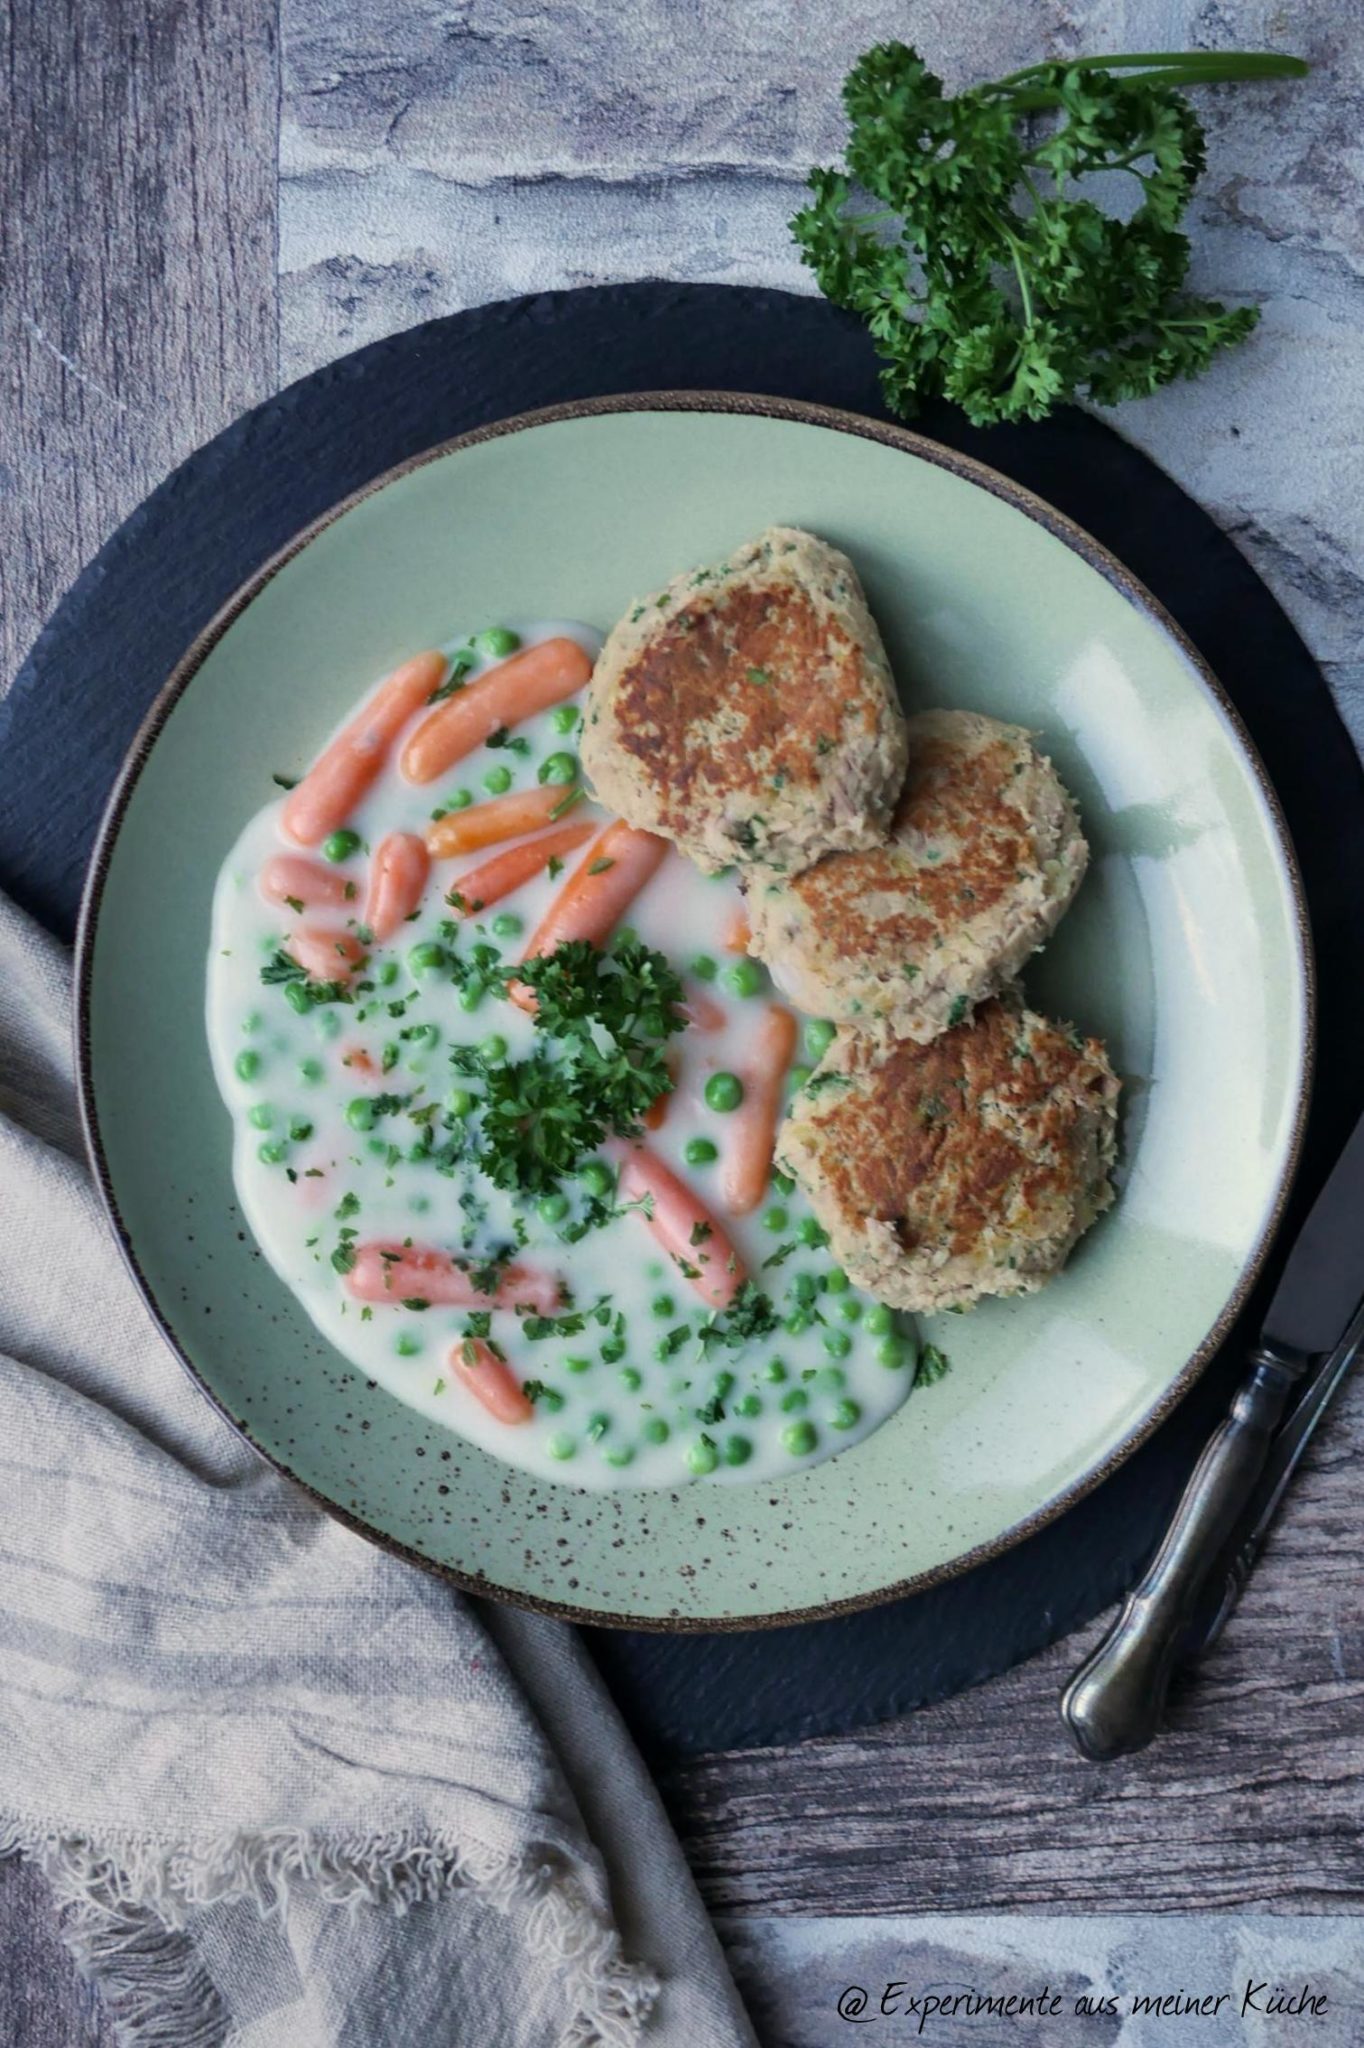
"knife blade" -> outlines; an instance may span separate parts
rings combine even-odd
[[[1333,1350],[1364,1295],[1364,1122],[1361,1118],[1315,1202],[1290,1253],[1264,1323],[1262,1341],[1267,1348],[1292,1350],[1309,1356]]]
[[[1062,1717],[1079,1749],[1092,1760],[1107,1760],[1145,1745],[1158,1727],[1172,1671],[1198,1615],[1210,1574],[1221,1563],[1223,1595],[1211,1620],[1217,1627],[1236,1556],[1229,1549],[1251,1501],[1267,1501],[1261,1487],[1289,1399],[1320,1354],[1334,1354],[1364,1299],[1364,1125],[1361,1118],[1313,1205],[1286,1262],[1250,1366],[1227,1415],[1206,1444],[1158,1552],[1107,1634],[1075,1673],[1062,1695]],[[1272,1504],[1276,1505],[1302,1452],[1289,1445],[1274,1466]],[[1304,1444],[1320,1414],[1303,1409]],[[1339,1384],[1327,1372],[1317,1389]]]

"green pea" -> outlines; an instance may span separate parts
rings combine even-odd
[[[564,734],[572,731],[578,723],[581,714],[577,706],[570,703],[557,705],[551,716],[551,723],[557,732]]]
[[[765,976],[760,965],[754,960],[745,957],[736,961],[725,969],[721,978],[732,992],[741,997],[750,997],[760,992],[765,984]]]
[[[813,1273],[801,1272],[795,1276],[792,1285],[792,1292],[797,1303],[803,1307],[808,1307],[816,1298],[818,1291],[818,1281]]]
[[[831,1357],[840,1358],[845,1357],[850,1353],[853,1341],[851,1335],[845,1330],[835,1328],[826,1330],[823,1337],[823,1347]]]
[[[781,1432],[780,1440],[782,1448],[795,1458],[809,1455],[817,1446],[817,1433],[813,1425],[807,1420],[801,1420],[788,1425]]]
[[[537,770],[537,781],[543,785],[568,785],[576,780],[578,773],[578,762],[574,755],[565,751],[557,751],[546,757]]]
[[[569,1214],[570,1205],[569,1198],[559,1191],[554,1191],[543,1196],[537,1204],[537,1212],[542,1221],[552,1226],[562,1221]]]
[[[828,1419],[832,1427],[839,1430],[852,1429],[861,1420],[862,1411],[858,1403],[850,1399],[844,1399],[836,1403],[829,1413]]]
[[[579,1169],[578,1178],[589,1195],[604,1200],[614,1189],[615,1177],[610,1167],[604,1161],[590,1160]]]
[[[824,1282],[825,1291],[831,1294],[840,1295],[848,1291],[850,1284],[848,1274],[841,1269],[833,1268],[826,1274]]]
[[[298,1071],[300,1077],[305,1083],[315,1084],[322,1080],[324,1073],[324,1069],[322,1063],[314,1057],[306,1057],[299,1062]]]
[[[602,1453],[604,1461],[613,1468],[621,1468],[627,1466],[633,1461],[635,1454],[633,1446],[626,1444],[614,1444],[606,1447]]]
[[[716,1112],[726,1113],[738,1109],[744,1098],[744,1087],[738,1076],[728,1072],[720,1071],[710,1076],[705,1085],[704,1098],[707,1105]]]
[[[583,1355],[571,1355],[565,1357],[564,1362],[565,1369],[572,1374],[579,1375],[590,1370],[594,1362],[591,1357]]]
[[[763,1405],[760,1396],[755,1393],[749,1393],[740,1397],[734,1404],[734,1413],[747,1419],[751,1419],[761,1414]]]
[[[359,834],[347,828],[343,828],[332,833],[324,840],[320,849],[325,859],[332,863],[343,862],[359,849],[361,842]]]
[[[261,1144],[258,1150],[258,1157],[262,1163],[273,1165],[282,1163],[286,1156],[287,1147],[282,1140],[272,1140]]]
[[[481,1043],[479,1049],[485,1061],[492,1065],[505,1061],[508,1049],[507,1039],[499,1034],[490,1034]]]
[[[690,972],[697,978],[709,982],[717,978],[718,966],[714,958],[701,954],[693,958],[690,963]]]
[[[761,1376],[765,1382],[772,1384],[779,1384],[785,1381],[788,1376],[787,1367],[781,1359],[773,1357],[764,1367]]]
[[[479,977],[472,977],[458,990],[456,1000],[459,1008],[466,1012],[472,1012],[479,1007],[486,993],[486,985]]]
[[[865,1312],[864,1327],[872,1336],[882,1336],[889,1333],[893,1326],[893,1315],[891,1310],[883,1304],[874,1304]]]
[[[716,1374],[711,1386],[710,1393],[711,1399],[723,1402],[729,1397],[735,1383],[734,1374],[728,1371],[721,1371]]]
[[[375,1124],[376,1114],[372,1098],[365,1096],[357,1096],[347,1104],[345,1112],[346,1121],[352,1129],[361,1132],[371,1130]]]
[[[906,1362],[907,1356],[906,1347],[896,1338],[887,1338],[876,1346],[876,1358],[881,1365],[893,1370],[902,1368]]]
[[[309,1121],[298,1117],[291,1119],[289,1127],[289,1137],[296,1142],[304,1142],[313,1136],[314,1125]]]
[[[624,1338],[614,1336],[603,1341],[600,1347],[600,1354],[603,1362],[608,1364],[615,1363],[625,1356],[627,1347]]]
[[[269,1130],[274,1124],[274,1112],[270,1105],[263,1103],[252,1105],[247,1114],[249,1123],[258,1130]]]
[[[234,1070],[238,1078],[244,1082],[249,1082],[256,1078],[260,1071],[262,1062],[260,1053],[251,1048],[245,1048],[235,1057]]]
[[[489,768],[481,778],[484,788],[491,794],[503,794],[511,788],[513,779],[511,770],[504,764],[499,763]]]
[[[788,1413],[796,1413],[804,1410],[808,1405],[808,1395],[803,1387],[792,1387],[782,1398],[779,1405],[782,1411]]]
[[[823,1391],[839,1391],[846,1385],[846,1373],[838,1366],[826,1366],[816,1370],[813,1383]]]
[[[789,1197],[794,1191],[796,1183],[793,1178],[779,1170],[774,1169],[771,1176],[773,1185],[783,1197]]]
[[[694,1166],[701,1166],[714,1162],[718,1156],[718,1149],[711,1139],[703,1137],[694,1137],[688,1141],[684,1149],[684,1157],[687,1163]]]
[[[476,1099],[470,1091],[461,1087],[456,1087],[449,1092],[445,1100],[445,1106],[447,1113],[459,1119],[464,1119],[469,1115],[475,1106]]]
[[[497,938],[510,938],[519,935],[523,928],[523,920],[515,912],[500,912],[491,921],[491,931]]]
[[[565,1397],[557,1389],[550,1387],[542,1387],[535,1398],[535,1405],[542,1408],[548,1413],[559,1413],[565,1405]]]
[[[408,955],[408,965],[414,974],[421,974],[445,965],[449,957],[445,947],[438,941],[426,940],[413,947]]]
[[[773,1232],[780,1232],[786,1229],[789,1219],[787,1209],[778,1205],[774,1205],[765,1211],[761,1219],[764,1228]]]
[[[565,1432],[557,1431],[552,1433],[546,1441],[546,1451],[553,1458],[562,1462],[575,1456],[576,1446],[574,1439]]]
[[[520,636],[512,630],[503,626],[496,626],[481,631],[474,635],[470,644],[476,653],[485,659],[502,660],[518,650],[522,644]]]
[[[804,1034],[806,1047],[812,1059],[818,1061],[832,1042],[836,1034],[836,1029],[833,1024],[824,1020],[813,1019],[807,1023]]]
[[[846,1322],[857,1322],[862,1316],[862,1303],[856,1295],[848,1295],[840,1300],[838,1305],[839,1313]]]
[[[628,1366],[623,1368],[618,1375],[619,1384],[628,1392],[638,1392],[642,1384],[642,1376],[637,1369]]]
[[[794,1092],[803,1088],[810,1078],[813,1070],[808,1065],[797,1063],[790,1067],[787,1078],[790,1089]]]
[[[411,1357],[420,1354],[423,1347],[421,1339],[413,1332],[403,1331],[398,1334],[395,1343],[395,1351],[400,1357]]]
[[[289,1006],[299,1015],[305,1014],[313,1006],[309,987],[306,983],[294,981],[286,984],[284,988],[284,997]]]
[[[699,1439],[688,1445],[685,1454],[685,1460],[690,1470],[695,1474],[704,1475],[714,1471],[719,1461],[719,1455],[713,1443],[706,1439]]]
[[[589,1441],[598,1442],[610,1429],[610,1416],[604,1412],[598,1411],[589,1416],[586,1432]]]
[[[677,1313],[674,1298],[667,1294],[658,1294],[650,1303],[651,1313],[662,1318],[671,1318]]]
[[[810,1327],[814,1319],[810,1310],[803,1307],[797,1309],[784,1319],[783,1327],[789,1334],[798,1335]]]
[[[242,1029],[244,1033],[250,1034],[260,1029],[262,1021],[260,1012],[250,1012],[242,1019]]]
[[[668,1440],[671,1432],[668,1424],[662,1417],[651,1417],[645,1421],[642,1427],[642,1434],[645,1440],[653,1444],[662,1444]]]
[[[722,1453],[725,1463],[731,1466],[738,1466],[747,1462],[751,1456],[753,1447],[750,1439],[740,1434],[730,1434],[723,1440]]]
[[[802,1244],[817,1248],[828,1244],[828,1235],[815,1218],[807,1216],[801,1219],[797,1226],[796,1235]]]
[[[398,964],[392,960],[384,960],[377,969],[376,978],[380,986],[392,986],[397,979],[399,972]]]
[[[469,789],[462,787],[450,793],[444,800],[444,809],[448,812],[461,810],[470,806],[473,801],[473,794]]]

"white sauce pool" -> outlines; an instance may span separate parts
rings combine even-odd
[[[446,1097],[467,1078],[451,1071],[450,1048],[501,1035],[515,1061],[546,1035],[498,993],[466,1010],[448,972],[413,973],[409,956],[425,940],[449,941],[445,893],[500,847],[435,863],[420,910],[388,946],[375,946],[353,985],[354,1000],[297,1012],[261,969],[288,941],[295,915],[264,900],[257,879],[272,854],[304,852],[281,834],[282,796],[257,812],[226,859],[216,886],[206,998],[215,1074],[234,1123],[234,1180],[245,1216],[268,1261],[338,1351],[405,1402],[507,1461],[557,1481],[595,1488],[768,1480],[841,1451],[883,1422],[909,1394],[918,1350],[910,1323],[878,1307],[836,1272],[799,1190],[774,1187],[752,1215],[725,1220],[721,1188],[727,1117],[705,1105],[704,1084],[715,1071],[739,1072],[773,988],[761,967],[752,995],[728,989],[723,935],[741,900],[731,879],[710,880],[671,852],[628,912],[628,924],[696,989],[689,963],[704,955],[720,969],[705,991],[725,1012],[720,1029],[689,1027],[669,1042],[678,1087],[648,1145],[722,1217],[741,1259],[782,1320],[772,1334],[729,1348],[699,1339],[713,1312],[662,1251],[641,1215],[627,1213],[569,1243],[563,1239],[588,1198],[572,1178],[562,1183],[570,1214],[551,1226],[530,1200],[496,1190],[469,1160],[445,1167],[409,1155],[422,1130],[411,1114],[437,1103],[436,1136],[447,1136]],[[448,1366],[470,1328],[467,1309],[382,1302],[366,1311],[346,1286],[346,1247],[377,1240],[437,1248],[475,1266],[506,1248],[520,1233],[516,1262],[561,1275],[586,1322],[581,1332],[530,1339],[515,1310],[493,1310],[489,1335],[534,1394],[534,1418],[513,1426],[493,1418]],[[335,870],[356,886],[340,922],[364,916],[369,851],[389,831],[426,832],[432,813],[460,789],[483,801],[487,773],[510,769],[515,789],[536,788],[539,763],[577,744],[548,711],[516,728],[512,747],[480,748],[431,785],[408,784],[397,767],[401,738],[383,774],[348,820],[362,846]],[[492,942],[511,964],[561,883],[545,874],[462,928],[457,951]],[[410,1098],[367,1133],[351,1128],[346,1105],[370,1090]],[[525,645],[563,633],[595,655],[601,637],[577,623],[511,621]],[[686,1162],[688,1141],[711,1139],[720,1157],[705,1165]],[[517,917],[519,931],[494,941],[489,927],[497,911]],[[373,1063],[372,1077],[343,1063],[359,1052]],[[572,818],[605,820],[583,801]]]

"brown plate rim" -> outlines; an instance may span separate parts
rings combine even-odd
[[[194,639],[143,716],[103,812],[82,891],[75,948],[75,1060],[80,1121],[97,1192],[126,1267],[160,1334],[206,1399],[255,1452],[332,1517],[372,1543],[468,1592],[573,1623],[663,1633],[737,1632],[789,1626],[867,1610],[949,1581],[1015,1547],[1054,1521],[1108,1478],[1151,1436],[1195,1384],[1239,1315],[1269,1256],[1300,1162],[1316,1061],[1317,983],[1310,920],[1297,856],[1278,795],[1238,711],[1208,663],[1154,594],[1094,537],[1041,497],[982,462],[906,429],[838,408],[759,394],[663,391],[618,394],[523,412],[445,440],[382,473],[310,522],[248,578]],[[188,1356],[143,1271],[120,1211],[101,1136],[92,1065],[90,1007],[94,952],[104,886],[118,832],[145,763],[168,717],[214,647],[235,620],[297,553],[350,509],[405,475],[453,453],[541,425],[627,412],[725,413],[781,419],[873,440],[941,468],[1012,506],[1080,557],[1167,637],[1225,718],[1262,792],[1291,892],[1299,946],[1303,1058],[1290,1145],[1272,1203],[1233,1290],[1207,1335],[1135,1428],[1092,1469],[1000,1535],[924,1572],[839,1600],[755,1615],[640,1615],[584,1607],[512,1588],[431,1557],[328,1498],[257,1440],[246,1421],[232,1413]]]

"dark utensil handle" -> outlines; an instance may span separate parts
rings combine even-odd
[[[1227,1417],[1206,1444],[1161,1547],[1141,1582],[1127,1598],[1116,1623],[1071,1679],[1061,1700],[1062,1717],[1078,1747],[1090,1759],[1101,1762],[1138,1749],[1150,1742],[1160,1721],[1181,1631],[1189,1621],[1201,1587],[1223,1549],[1265,1463],[1271,1439],[1292,1387],[1310,1361],[1264,1348],[1252,1354],[1253,1369],[1237,1393]]]

